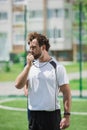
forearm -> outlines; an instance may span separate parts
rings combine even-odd
[[[60,123],[60,127],[61,129],[65,129],[65,128],[69,127],[70,123],[70,116],[71,102],[71,93],[70,88],[68,84],[65,85],[64,84],[61,88],[61,92],[63,93],[63,101],[64,111],[64,115]]]
[[[64,113],[70,113],[71,105],[71,93],[69,89],[68,90],[66,93],[63,93],[63,101],[64,109]]]
[[[70,112],[71,106],[71,92],[70,88],[68,84],[66,84],[60,87],[60,91],[62,92],[63,96],[63,100],[64,112]]]
[[[15,84],[16,88],[20,89],[23,88],[26,83],[28,74],[30,69],[30,66],[28,65],[26,65],[24,69],[18,76],[16,79]]]
[[[29,88],[28,83],[29,82],[28,79],[24,87],[24,92],[25,96],[28,96],[28,86]]]

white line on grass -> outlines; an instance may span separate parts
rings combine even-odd
[[[9,99],[4,99],[0,100],[0,103],[2,103],[15,100],[15,98],[7,98]]]
[[[82,115],[87,116],[87,112],[71,112],[71,115]]]
[[[27,111],[27,109],[23,108],[10,107],[6,106],[0,105],[0,108],[3,109],[7,110],[20,111]],[[7,99],[2,99],[0,102],[1,103],[7,102],[15,100],[15,98],[9,98]],[[18,98],[19,101],[21,98]],[[22,100],[23,100],[23,99],[22,98]]]
[[[17,108],[11,107],[0,105],[0,108],[3,109],[7,110],[20,111],[28,111],[26,109],[22,108]]]
[[[21,108],[17,108],[11,107],[0,105],[1,110],[2,109],[15,111],[27,111],[27,109]],[[87,112],[71,112],[71,115],[83,115],[87,116]],[[62,111],[62,113],[63,113],[63,112]]]
[[[15,97],[12,98],[2,99],[1,98],[0,103],[8,102],[14,100],[18,100],[16,99],[21,100],[26,100],[26,98],[13,98]]]
[[[81,102],[87,101],[87,97],[86,99],[76,98],[78,99],[72,98],[72,101],[76,101]]]
[[[0,108],[3,109],[7,110],[20,111],[27,111],[27,107],[26,109],[24,108],[17,108],[11,107],[0,105]],[[87,116],[87,112],[71,112],[71,115],[82,115]],[[12,98],[8,99],[4,99],[0,101],[0,103],[11,101],[16,99],[14,98],[10,99]],[[85,99],[80,100],[82,99],[76,99],[82,101]],[[19,97],[19,99],[20,99],[20,98]],[[22,98],[22,100],[23,100],[23,99]],[[74,99],[74,101],[75,101],[75,100]],[[63,113],[63,112],[62,111],[62,113]]]

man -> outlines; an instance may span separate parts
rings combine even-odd
[[[27,87],[28,89],[28,100],[29,118],[29,130],[60,130],[69,127],[70,123],[70,115],[71,99],[71,95],[68,78],[67,77],[66,71],[63,65],[62,65],[49,55],[48,51],[49,51],[50,46],[49,41],[46,36],[33,32],[35,33],[30,33],[28,36],[28,43],[30,48],[30,52],[27,56],[27,63],[24,69],[18,76],[15,83],[16,88],[20,89],[24,87],[25,85],[25,94],[27,94]],[[61,120],[61,115],[59,99],[58,100],[59,92],[60,90],[63,94],[63,98],[64,114],[63,118]]]

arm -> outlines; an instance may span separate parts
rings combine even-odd
[[[25,96],[28,96],[28,79],[24,87],[24,92]]]
[[[64,109],[64,113],[70,113],[71,103],[71,93],[70,89],[69,84],[66,84],[62,86],[61,85],[60,90],[63,94],[63,103]],[[65,129],[65,128],[69,127],[70,123],[70,115],[69,114],[65,114],[60,123],[60,127],[61,129]]]
[[[27,64],[23,70],[17,77],[15,83],[16,88],[20,89],[23,88],[26,83],[28,74],[31,66],[32,62],[34,59],[33,55],[29,54],[28,53],[27,60]]]

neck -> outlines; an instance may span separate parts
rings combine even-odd
[[[49,53],[45,51],[41,56],[39,59],[40,62],[46,62],[50,60],[51,58],[49,54],[47,54]]]

